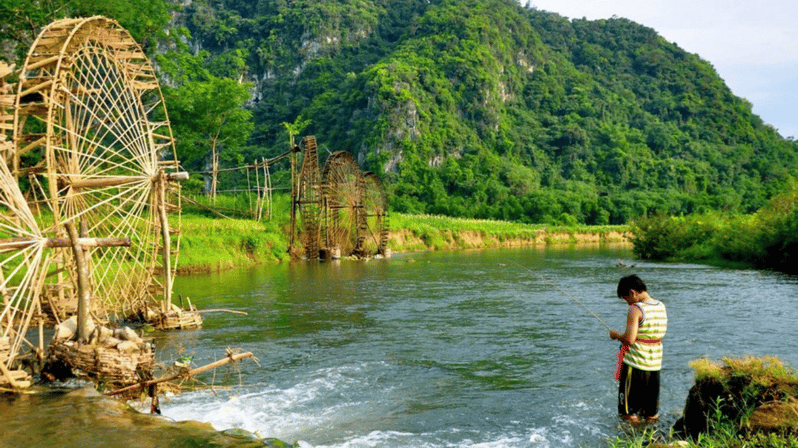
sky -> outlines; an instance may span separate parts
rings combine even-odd
[[[793,0],[532,0],[519,0],[522,4],[570,18],[594,20],[611,18],[614,14],[654,29],[659,35],[690,53],[694,53],[710,63],[736,96],[747,99],[753,106],[753,112],[761,117],[764,122],[776,128],[783,137],[798,137],[798,3]]]

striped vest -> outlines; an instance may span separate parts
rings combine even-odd
[[[639,302],[634,305],[639,307],[643,313],[642,321],[639,326],[636,342],[630,346],[624,358],[624,363],[641,370],[650,371],[657,371],[662,369],[663,346],[661,341],[667,330],[667,316],[666,309],[663,303],[658,300],[653,303]]]

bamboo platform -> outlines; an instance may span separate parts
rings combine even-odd
[[[196,309],[186,310],[175,310],[173,309],[166,313],[162,313],[155,316],[155,328],[159,330],[168,330],[183,329],[200,328],[202,325],[202,318],[200,314]]]
[[[196,307],[187,299],[188,303],[188,307],[184,308],[171,303],[167,304],[168,311],[148,309],[145,312],[149,320],[153,322],[154,327],[159,330],[177,330],[199,328],[202,326],[202,318]],[[183,301],[181,297],[181,306]]]
[[[127,327],[120,329],[112,330],[97,325],[92,332],[88,342],[82,343],[76,340],[76,335],[69,334],[69,329],[58,328],[55,337],[51,343],[48,364],[62,363],[69,367],[75,376],[114,385],[124,385],[151,379],[155,366],[153,344],[140,338],[134,331]],[[64,338],[63,331],[67,333]]]

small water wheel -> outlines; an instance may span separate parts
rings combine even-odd
[[[328,250],[338,252],[342,255],[349,255],[353,254],[358,241],[358,237],[360,228],[362,179],[359,167],[354,157],[349,152],[340,151],[330,155],[325,164],[323,172],[324,212],[324,224],[325,243]]]
[[[370,171],[363,174],[361,201],[359,224],[360,228],[355,253],[361,256],[379,255],[386,256],[388,237],[388,224],[387,203],[383,186],[376,173]]]
[[[297,226],[297,230],[299,240],[305,249],[306,259],[315,259],[319,257],[319,242],[322,200],[320,175],[316,139],[312,136],[307,136],[302,139],[302,162],[299,176],[296,196],[294,200],[296,210],[298,208],[302,224]]]

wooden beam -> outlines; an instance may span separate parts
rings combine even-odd
[[[58,61],[60,57],[59,55],[54,55],[49,57],[31,64],[30,64],[26,67],[28,71],[37,69],[45,65]]]
[[[172,181],[181,181],[188,180],[189,178],[189,173],[187,172],[176,172],[172,173],[168,173],[167,176],[167,180]]]
[[[114,238],[78,238],[78,244],[84,247],[129,247],[131,244],[131,239],[126,237],[118,237]],[[7,238],[5,239],[0,239],[0,252],[4,252],[10,250],[24,249],[35,244],[40,240],[28,238]],[[52,248],[63,248],[72,246],[70,239],[64,238],[46,238],[45,247]]]
[[[118,186],[126,184],[140,182],[142,177],[120,176],[110,176],[106,177],[89,178],[72,180],[68,178],[63,179],[65,184],[73,188],[86,188],[109,187]]]
[[[42,83],[35,85],[20,93],[19,96],[21,98],[33,93],[43,90],[51,86],[55,81],[51,79]]]

